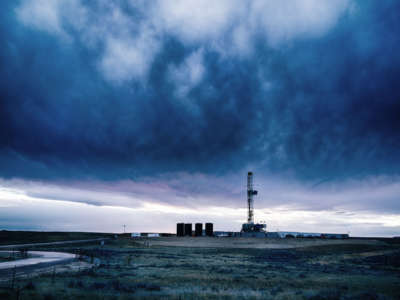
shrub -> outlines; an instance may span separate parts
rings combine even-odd
[[[76,285],[78,288],[83,288],[84,286],[82,281],[78,281],[77,280]]]
[[[150,284],[146,286],[146,290],[153,291],[160,291],[161,289],[161,287],[157,285],[153,284]]]
[[[112,286],[114,290],[120,291],[121,289],[121,285],[119,280],[115,280],[111,282],[111,286]]]
[[[283,292],[283,289],[279,286],[272,288],[270,292],[271,295],[274,296],[278,294],[279,293]]]
[[[157,285],[153,284],[138,283],[135,287],[139,289],[145,289],[149,291],[160,291],[161,289],[161,287]]]
[[[7,299],[11,298],[11,294],[8,292],[0,292],[0,299]]]
[[[298,276],[300,277],[298,278],[306,278],[306,274],[302,273],[301,272]]]
[[[44,300],[55,300],[55,297],[51,294],[45,294],[44,296]]]
[[[379,295],[374,292],[368,291],[370,292],[364,292],[357,294],[352,297],[352,299],[361,300],[376,300],[380,298]]]
[[[339,290],[335,289],[325,289],[320,291],[317,294],[309,298],[311,300],[334,300],[341,299],[341,295]]]
[[[102,282],[96,282],[92,284],[91,287],[93,289],[104,289],[106,286],[106,284]]]
[[[26,284],[25,289],[30,290],[34,290],[36,288],[32,281],[29,281],[27,285]]]

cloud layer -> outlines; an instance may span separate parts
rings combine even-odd
[[[19,230],[55,230],[84,231],[105,231],[122,232],[122,224],[126,224],[129,231],[175,232],[175,222],[213,222],[218,230],[238,231],[241,225],[245,221],[246,209],[242,200],[240,206],[234,203],[227,203],[222,196],[219,202],[215,200],[207,202],[197,193],[173,195],[173,182],[149,185],[145,183],[120,182],[111,186],[92,183],[92,186],[79,184],[72,187],[15,180],[11,182],[0,182],[0,228]],[[363,189],[356,191],[357,195],[348,190],[335,192],[328,196],[320,191],[314,193],[299,189],[295,191],[292,186],[292,191],[282,195],[277,195],[276,190],[269,193],[267,198],[286,197],[285,205],[280,205],[270,200],[257,199],[255,215],[256,220],[266,220],[270,231],[280,230],[284,231],[327,232],[350,233],[354,236],[392,236],[398,234],[400,227],[399,213],[383,213],[379,211],[351,210],[346,197],[356,196],[356,201],[370,191]],[[391,191],[398,194],[398,184],[378,189],[377,193],[384,199]],[[293,206],[293,200],[301,200],[302,207]],[[325,205],[315,205],[317,199]],[[219,198],[218,193],[214,193],[214,197]],[[146,200],[150,196],[154,198],[150,201]],[[158,203],[153,201],[159,197]],[[341,201],[337,201],[340,197],[344,197]],[[389,192],[386,196],[382,191]],[[371,200],[377,195],[371,195]],[[170,201],[174,196],[176,201]],[[149,187],[153,191],[149,193]]]
[[[253,166],[263,172],[288,172],[302,178],[339,177],[389,174],[398,173],[394,166],[399,160],[399,125],[398,50],[396,2],[377,4],[348,1],[258,1],[246,2],[219,1],[213,4],[207,1],[162,1],[149,3],[138,1],[94,2],[90,4],[79,1],[41,1],[2,4],[2,34],[7,42],[1,53],[1,76],[6,79],[1,87],[1,160],[6,166],[2,171],[3,176],[56,177],[93,176],[103,178],[132,178],[135,173],[178,171],[224,172]],[[188,9],[195,5],[205,7],[197,10]]]
[[[344,206],[356,209],[383,210],[387,213],[399,211],[394,196],[398,189],[400,154],[400,88],[397,81],[400,76],[399,2],[395,1],[378,2],[349,0],[233,1],[134,1],[27,0],[23,1],[2,1],[0,5],[0,31],[4,44],[0,51],[0,177],[8,180],[14,178],[57,185],[61,182],[73,182],[79,188],[78,181],[95,182],[99,185],[115,184],[121,193],[127,187],[119,182],[128,181],[131,190],[140,189],[144,180],[151,186],[168,187],[168,204],[181,204],[189,193],[203,204],[219,202],[230,207],[242,192],[230,183],[238,184],[247,170],[252,169],[268,188],[277,192],[267,199],[272,206],[280,202],[307,207],[317,206],[319,196],[327,201],[319,209],[332,209],[343,199]],[[345,186],[346,191],[331,198],[328,189],[331,183],[336,191]],[[83,193],[79,197],[86,197],[94,204],[99,204],[98,196]],[[57,198],[53,191],[46,189],[41,198]],[[161,193],[146,199],[157,202]],[[286,188],[294,189],[292,194],[282,193]],[[123,198],[115,198],[115,203],[125,203]],[[172,189],[170,185],[177,178],[178,182]],[[196,186],[204,192],[196,194]],[[215,184],[214,190],[206,187]]]

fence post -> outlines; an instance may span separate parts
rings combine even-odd
[[[19,288],[17,288],[16,293],[16,300],[19,300],[20,298],[21,289]]]
[[[15,282],[16,276],[16,265],[15,265],[12,273],[11,288],[12,289],[14,289]]]
[[[55,265],[53,268],[52,277],[52,282],[54,285],[55,275],[55,267],[56,269]]]

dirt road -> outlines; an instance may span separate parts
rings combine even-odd
[[[0,281],[9,280],[12,269],[16,268],[16,277],[20,277],[41,274],[39,273],[54,272],[54,268],[57,264],[57,272],[64,271],[75,271],[90,267],[92,265],[85,262],[75,260],[75,254],[62,252],[40,251],[28,251],[29,258],[10,261],[0,263]],[[40,243],[22,244],[8,245],[0,246],[0,249],[14,249],[29,248],[41,246],[47,246],[84,243],[91,242],[100,242],[109,239],[107,238],[97,238],[95,239],[79,240],[52,242]],[[5,250],[0,252],[10,252],[10,250]]]
[[[39,251],[30,251],[29,253],[32,257],[28,258],[5,262],[0,263],[0,270],[7,269],[23,267],[36,265],[44,263],[54,263],[69,262],[75,258],[75,255],[70,253],[55,252]]]

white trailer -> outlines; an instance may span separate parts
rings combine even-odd
[[[160,237],[159,233],[148,233],[148,237]]]

